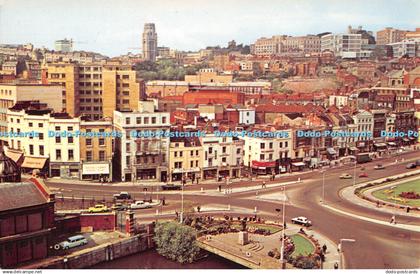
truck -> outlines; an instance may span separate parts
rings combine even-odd
[[[366,163],[372,161],[372,159],[369,153],[360,153],[356,155],[356,162],[359,164]]]

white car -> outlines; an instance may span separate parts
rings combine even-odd
[[[298,224],[309,227],[310,226],[312,225],[311,221],[309,220],[305,217],[299,216],[301,217],[296,217],[291,219],[292,223],[294,224]]]
[[[340,177],[338,178],[343,179],[352,179],[352,175],[351,175],[347,173],[340,175]]]
[[[61,248],[66,250],[67,249],[76,247],[80,246],[85,245],[88,243],[87,239],[82,235],[77,235],[75,236],[69,237],[67,240],[60,243],[59,244],[59,245]]]
[[[152,206],[151,207],[150,203],[142,201],[137,201],[135,202],[130,205],[130,209],[142,209],[151,208]]]

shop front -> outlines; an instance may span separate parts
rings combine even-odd
[[[22,172],[27,173],[31,173],[34,169],[38,169],[41,173],[41,174],[46,175],[48,174],[48,166],[47,161],[48,163],[48,158],[34,157],[25,156],[21,166]]]
[[[94,163],[82,163],[82,173],[81,171],[82,180],[98,180],[106,182],[109,181],[112,176],[110,171],[112,170],[110,166],[111,164],[112,163],[104,162],[96,162]]]
[[[276,165],[276,161],[270,161],[266,162],[260,161],[254,161],[256,160],[252,161],[252,172],[253,174],[262,175],[270,175],[274,173],[272,172],[275,172]]]

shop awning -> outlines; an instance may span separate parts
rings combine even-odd
[[[357,151],[359,150],[355,147],[349,147],[349,150],[353,151]]]
[[[5,151],[5,155],[10,158],[16,163],[19,161],[23,154],[22,152],[18,152],[10,150],[6,150],[8,151]]]
[[[252,161],[252,167],[257,168],[258,168],[275,167],[276,165],[276,161],[265,162],[259,161],[254,161],[256,160]]]
[[[388,146],[384,143],[375,143],[374,146],[376,147],[385,148]]]
[[[21,167],[26,168],[39,169],[43,169],[47,160],[47,158],[26,157],[25,157]]]
[[[328,153],[333,155],[337,153],[336,152],[334,148],[327,148],[327,151]]]
[[[387,142],[388,145],[392,146],[396,146],[398,145],[394,142]]]
[[[407,142],[411,141],[407,138],[403,138],[403,141]]]
[[[291,164],[294,166],[299,167],[305,166],[305,163],[303,162],[295,162]]]

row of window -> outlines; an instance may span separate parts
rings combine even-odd
[[[12,94],[12,90],[5,90],[1,89],[0,92],[1,95],[11,95]]]
[[[148,124],[156,124],[157,122],[157,117],[136,117],[136,124],[143,124],[147,125]],[[167,122],[167,118],[168,117],[164,116],[162,117],[161,118],[161,124],[166,124]],[[126,121],[125,121],[127,125],[131,124],[131,119],[130,117],[126,117]]]

